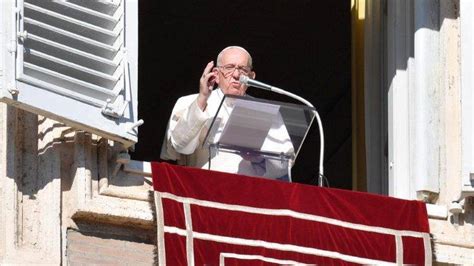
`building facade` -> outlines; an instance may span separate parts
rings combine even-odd
[[[0,3],[0,97],[0,188],[0,264],[144,263],[155,263],[155,216],[151,188],[149,163],[130,160],[127,150],[137,140],[136,127],[141,123],[137,118],[136,100],[137,90],[137,1],[96,1],[82,6],[80,1],[21,1],[5,0]],[[474,3],[469,0],[359,0],[351,1],[353,48],[352,94],[353,122],[353,189],[408,199],[418,199],[426,202],[433,236],[433,261],[439,264],[471,264],[474,260],[474,22]],[[83,42],[82,32],[92,41]]]

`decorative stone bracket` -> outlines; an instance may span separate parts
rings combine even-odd
[[[152,190],[151,180],[143,175],[127,172],[122,170],[122,165],[129,163],[128,154],[122,152],[120,145],[102,138],[97,145],[97,158],[91,152],[92,144],[90,139],[90,135],[84,134],[78,135],[75,144],[75,163],[83,162],[84,165],[77,165],[76,175],[74,179],[78,191],[77,208],[71,217],[75,219],[97,220],[103,222],[118,224],[124,224],[145,227],[153,227],[154,221],[152,199],[153,195]],[[93,168],[96,161],[97,169]]]

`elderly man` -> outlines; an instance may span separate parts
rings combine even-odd
[[[179,164],[208,169],[209,150],[202,145],[212,120],[218,109],[219,105],[225,94],[242,96],[246,94],[247,86],[239,82],[240,75],[245,75],[251,78],[255,78],[255,72],[252,71],[252,57],[243,47],[231,46],[222,50],[217,57],[217,64],[214,68],[214,61],[209,62],[205,68],[199,82],[199,93],[182,97],[178,100],[173,109],[169,122],[160,157],[166,160],[177,160]],[[212,169],[227,172],[255,176],[263,176],[277,178],[285,175],[288,169],[288,165],[281,165],[281,162],[275,163],[269,163],[262,159],[244,158],[236,154],[221,152],[218,156],[212,155]],[[294,149],[285,127],[284,134],[279,133],[286,151]],[[274,128],[281,131],[282,120]],[[215,84],[219,85],[217,89],[213,89]]]

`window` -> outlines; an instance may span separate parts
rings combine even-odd
[[[129,146],[137,141],[137,107],[138,5],[137,1],[89,1],[77,0],[61,1],[25,0],[23,1],[10,1],[11,11],[9,23],[4,29],[6,41],[9,45],[4,67],[6,79],[2,88],[2,100],[24,109],[46,116],[67,124],[123,143]]]
[[[134,160],[159,161],[160,150],[170,113],[177,99],[182,96],[198,92],[198,82],[206,63],[216,59],[218,51],[229,45],[239,45],[245,47],[252,55],[257,79],[300,95],[312,103],[320,113],[325,131],[325,173],[331,187],[352,189],[351,84],[351,41],[350,6],[348,1],[281,1],[277,3],[271,0],[257,1],[240,0],[227,3],[217,0],[208,0],[195,2],[168,0],[140,0],[140,101],[139,112],[146,122],[140,129],[140,140],[132,156]],[[319,153],[319,137],[316,123],[314,123],[293,168],[294,182],[315,183],[318,171]],[[248,93],[255,97],[287,102],[291,102],[291,98],[250,87]]]

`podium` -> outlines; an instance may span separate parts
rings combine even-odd
[[[303,105],[273,101],[245,96],[225,95],[212,121],[203,143],[204,147],[209,149],[208,170],[219,170],[222,165],[239,163],[239,168],[234,171],[237,173],[277,179],[291,182],[291,169],[296,159],[315,116],[315,108]],[[235,158],[241,159],[238,162]]]

